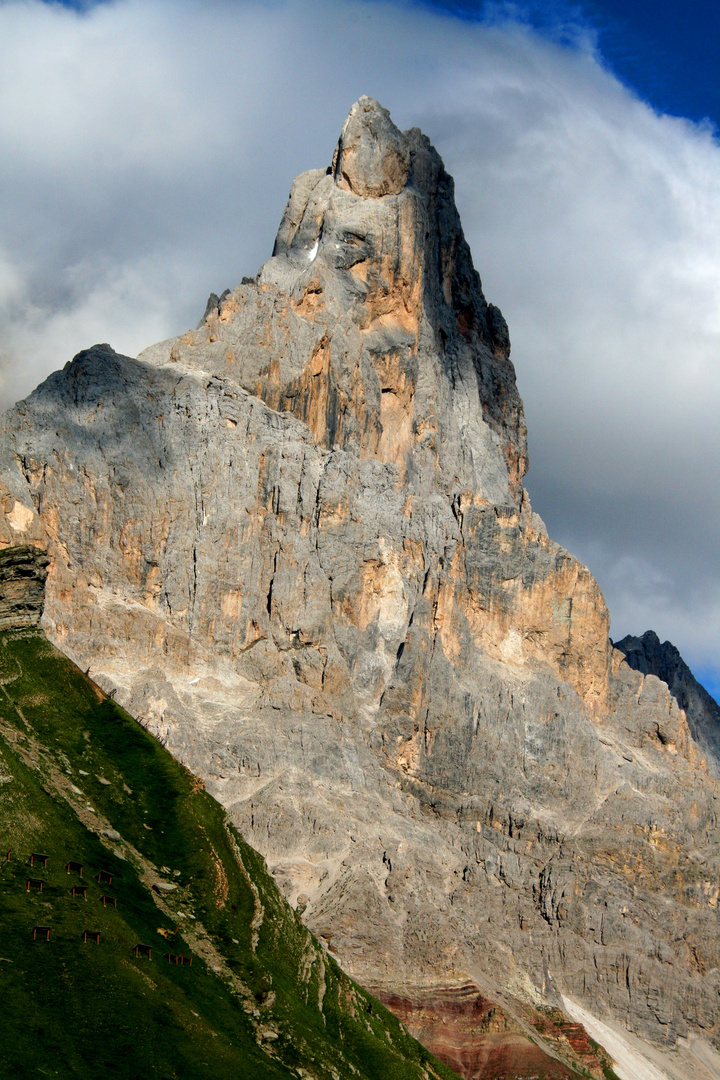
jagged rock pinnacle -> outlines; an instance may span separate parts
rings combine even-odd
[[[645,675],[654,675],[666,684],[681,709],[685,712],[693,738],[708,756],[708,769],[716,775],[720,775],[720,706],[696,679],[675,646],[669,640],[661,644],[656,632],[647,631],[640,637],[629,635],[614,643],[617,650],[623,654],[629,666]]]
[[[512,363],[507,326],[498,308],[486,302],[454,201],[454,185],[435,149],[417,127],[401,134],[386,109],[365,96],[352,107],[343,126],[331,169],[306,172],[295,179],[276,239],[272,258],[260,271],[259,284],[288,296],[290,309],[304,320],[292,326],[293,345],[279,350],[284,356],[272,371],[260,357],[257,366],[244,355],[245,384],[275,408],[288,408],[309,423],[317,439],[329,446],[358,446],[360,452],[398,463],[405,474],[427,468],[428,449],[443,475],[456,475],[467,488],[482,490],[492,502],[522,499],[521,479],[527,468],[526,427]],[[298,344],[310,328],[314,335],[304,354]]]
[[[332,169],[335,181],[339,186],[348,188],[361,197],[379,197],[389,194],[400,194],[408,181],[410,157],[407,141],[391,120],[389,112],[373,99],[363,95],[352,107],[345,121],[334,157]]]

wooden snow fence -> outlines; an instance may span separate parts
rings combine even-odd
[[[168,962],[177,966],[186,966],[184,965],[192,966],[192,956],[185,956],[181,954],[173,954],[170,952],[164,955]]]

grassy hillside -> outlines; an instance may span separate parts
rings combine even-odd
[[[394,1016],[345,976],[281,897],[262,860],[229,823],[223,809],[181,765],[34,629],[0,633],[0,863],[11,853],[0,873],[0,986],[3,1076],[194,1078],[265,1080],[284,1077],[402,1080],[454,1076],[406,1033]],[[48,856],[47,866],[28,864],[32,852]],[[151,958],[133,955],[137,943],[151,947]],[[99,944],[82,940],[85,930],[100,934]],[[86,898],[71,895],[72,886],[86,886]],[[186,957],[184,965],[166,960],[166,954]],[[101,904],[101,895],[114,896],[117,906]],[[81,863],[83,872],[65,870],[68,862]],[[103,870],[113,882],[95,880]]]

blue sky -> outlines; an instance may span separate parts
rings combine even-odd
[[[720,13],[709,4],[586,2],[577,4],[399,0],[110,0],[85,5],[26,0],[0,0],[0,327],[0,392],[7,403],[25,395],[81,348],[102,340],[131,355],[198,322],[209,292],[231,287],[267,259],[291,181],[299,171],[328,163],[347,109],[364,92],[379,98],[401,128],[418,125],[430,136],[455,179],[458,205],[487,298],[501,307],[508,321],[530,435],[529,493],[551,534],[592,569],[611,609],[613,638],[652,629],[675,645],[716,696],[720,686],[720,425],[720,111],[716,56],[720,49]]]
[[[600,55],[619,77],[659,110],[699,121],[708,118],[715,124],[720,124],[720,79],[718,75],[720,56],[720,4],[697,0],[691,4],[674,0],[587,0],[583,3],[539,2],[501,4],[484,0],[417,0],[418,6],[422,4],[466,20],[501,19],[515,15],[544,33],[567,38],[572,25],[594,34]]]

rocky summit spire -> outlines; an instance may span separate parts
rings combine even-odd
[[[574,560],[559,559],[547,545],[544,527],[534,519],[521,481],[527,466],[525,421],[510,356],[509,330],[499,309],[486,302],[454,201],[454,183],[428,138],[417,127],[401,133],[379,102],[365,96],[350,108],[330,165],[303,173],[294,180],[271,255],[257,275],[211,305],[203,326],[180,339],[149,349],[138,358],[179,371],[210,373],[260,399],[276,414],[294,416],[321,453],[337,452],[339,461],[358,460],[402,497],[409,530],[429,546],[412,573],[425,573],[437,556],[444,569],[446,540],[459,528],[469,549],[450,570],[455,598],[447,602],[446,625],[451,638],[463,612],[475,640],[505,656],[540,655],[570,680],[584,700],[599,709],[607,699],[607,611],[596,583]],[[498,577],[484,549],[505,546],[505,561]],[[377,537],[396,530],[397,521],[382,522],[373,512],[371,530]],[[442,507],[443,527],[419,509],[431,505]],[[558,591],[571,598],[566,607],[547,604],[547,596]],[[514,629],[517,618],[533,623],[527,635]],[[489,593],[478,603],[471,592],[475,587]],[[388,658],[401,644],[392,637]]]
[[[301,174],[293,184],[270,261],[263,266],[258,279],[265,303],[259,312],[255,284],[240,286],[223,306],[219,321],[214,307],[205,330],[212,338],[224,321],[246,326],[246,306],[267,323],[262,346],[232,356],[233,375],[275,409],[292,412],[309,425],[316,439],[328,448],[357,448],[360,454],[397,464],[405,481],[421,473],[427,485],[432,472],[446,486],[481,492],[491,503],[519,503],[527,458],[523,406],[517,392],[506,323],[498,309],[485,301],[454,202],[454,186],[435,150],[417,128],[401,133],[379,103],[365,96],[350,108],[330,167]]]
[[[410,154],[407,140],[391,121],[389,112],[373,99],[363,96],[352,107],[345,121],[333,160],[332,170],[335,183],[364,198],[399,194],[407,184],[410,167]]]

